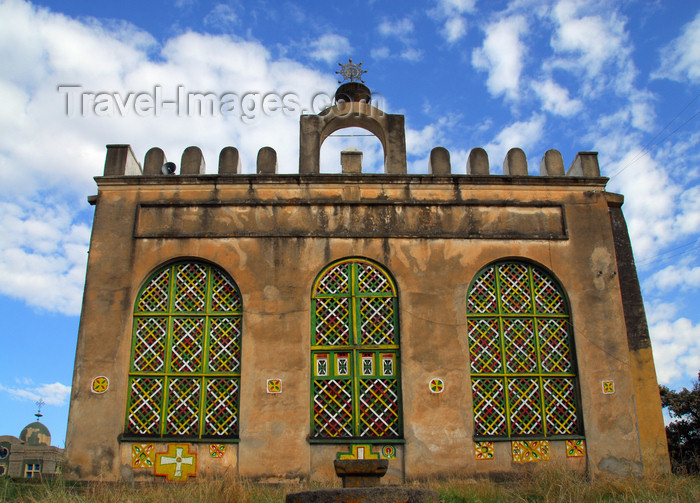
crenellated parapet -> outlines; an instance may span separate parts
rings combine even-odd
[[[168,176],[176,173],[169,173],[162,168],[168,161],[163,150],[157,147],[151,148],[146,154],[142,165],[137,159],[130,145],[108,145],[104,169],[104,176]],[[597,152],[579,152],[572,162],[569,168],[565,170],[561,152],[551,148],[543,155],[539,167],[539,176],[554,177],[566,176],[579,177],[601,177]],[[435,176],[465,175],[492,175],[487,152],[481,148],[474,148],[470,151],[465,169],[453,171],[450,159],[450,153],[445,147],[434,147],[430,154],[428,164],[428,175]],[[202,175],[206,173],[206,163],[201,149],[195,146],[189,146],[182,154],[179,165],[179,175]],[[497,174],[492,176],[528,176],[534,174],[529,171],[527,157],[521,148],[512,148],[507,153],[503,161],[503,175]],[[236,175],[242,173],[240,156],[237,148],[228,145],[221,150],[218,161],[218,175]],[[257,153],[256,173],[267,175],[278,173],[277,151],[267,145],[261,148]],[[342,174],[361,174],[362,152],[351,148],[341,152]],[[300,174],[313,174],[300,169]],[[393,173],[399,175],[407,173],[405,169],[402,173]]]
[[[302,115],[300,119],[299,161],[297,173],[304,175],[320,174],[320,153],[323,142],[337,130],[356,127],[364,129],[376,137],[381,144],[384,154],[384,173],[388,175],[407,175],[407,165],[404,115],[389,114],[378,108],[373,101],[370,89],[360,82],[348,82],[338,87],[334,104],[317,114]],[[105,176],[133,175],[156,176],[177,174],[177,165],[167,160],[164,151],[156,146],[146,153],[143,166],[139,163],[129,145],[108,145],[104,171]],[[601,176],[596,152],[579,152],[566,172],[560,151],[551,149],[544,154],[540,163],[539,175],[549,177],[569,176],[590,178]],[[438,145],[430,153],[428,164],[428,174],[433,176],[468,175],[491,175],[488,153],[482,148],[474,148],[470,151],[464,172],[460,169],[452,170],[449,150]],[[206,164],[201,149],[190,145],[182,154],[179,166],[179,175],[202,175],[206,173]],[[526,154],[521,148],[513,148],[508,151],[502,164],[503,176],[521,177],[530,175]],[[237,175],[242,173],[240,154],[236,147],[228,146],[220,151],[217,174],[222,175]],[[255,173],[263,175],[273,175],[278,173],[277,152],[268,145],[258,150]],[[341,152],[341,162],[342,174],[362,174],[362,152],[352,147]]]

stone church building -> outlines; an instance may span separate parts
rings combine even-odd
[[[508,151],[501,174],[490,174],[487,151],[472,149],[466,167],[451,166],[449,152],[440,146],[431,151],[428,175],[407,174],[404,116],[388,114],[371,104],[369,88],[355,81],[339,86],[335,104],[316,115],[300,116],[299,174],[277,174],[276,151],[266,146],[258,152],[256,174],[242,174],[236,148],[222,149],[216,174],[207,174],[200,149],[185,149],[176,175],[160,149],[150,149],[141,165],[128,145],[108,145],[103,176],[96,177],[95,211],[75,364],[66,447],[66,476],[86,480],[181,480],[227,473],[264,480],[333,480],[333,460],[339,457],[389,458],[388,484],[423,478],[513,473],[548,463],[595,476],[600,473],[637,474],[670,470],[655,371],[640,290],[619,194],[607,192],[595,152],[580,152],[566,171],[559,151],[547,150],[536,174],[519,148]],[[320,173],[320,147],[330,134],[348,127],[361,127],[379,138],[384,152],[384,174],[362,173],[360,151],[342,152],[342,174]]]
[[[48,429],[44,424],[37,420],[25,426],[18,437],[10,435],[0,435],[0,477],[27,478],[48,478],[56,476],[60,471],[63,455],[63,449],[51,445],[51,435]]]

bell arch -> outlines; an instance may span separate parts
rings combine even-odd
[[[386,174],[407,174],[407,169],[404,116],[397,114],[388,114],[363,99],[356,101],[354,97],[352,101],[338,101],[332,106],[315,115],[302,115],[300,119],[300,148],[299,169],[302,174],[320,174],[320,152],[321,146],[327,137],[337,130],[353,127],[361,128],[371,133],[377,137],[382,145],[384,152],[384,169]]]

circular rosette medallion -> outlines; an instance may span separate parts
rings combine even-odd
[[[429,388],[432,394],[433,393],[438,394],[438,393],[442,393],[444,389],[444,382],[442,379],[438,378],[434,378],[429,381]]]
[[[109,379],[104,376],[99,376],[92,379],[91,390],[93,393],[100,394],[104,393],[108,390],[109,386]]]

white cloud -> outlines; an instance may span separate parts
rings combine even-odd
[[[466,22],[464,18],[460,16],[456,16],[448,19],[445,22],[443,33],[445,37],[448,42],[453,43],[457,41],[463,37],[467,32],[467,26]]]
[[[656,78],[666,78],[674,80],[681,81],[686,79],[692,82],[696,82],[700,81],[700,11],[695,18],[690,22],[684,26],[680,35],[661,50],[660,55],[661,64],[657,71],[654,72],[652,76]]]
[[[438,144],[440,135],[440,128],[439,124],[430,124],[419,130],[408,128],[406,130],[406,146],[408,155],[424,155],[427,153]]]
[[[228,30],[237,25],[239,21],[238,16],[232,6],[227,4],[217,4],[205,17],[203,21],[206,26],[219,29],[223,31]]]
[[[80,311],[90,229],[87,225],[74,222],[74,214],[68,207],[57,205],[42,205],[40,201],[32,200],[29,208],[16,204],[0,202],[0,211],[4,215],[0,222],[0,274],[4,278],[0,285],[0,293],[23,300],[30,305],[70,315],[77,315]]]
[[[584,10],[585,3],[568,0],[563,0],[554,8],[554,17],[559,24],[551,45],[558,51],[579,53],[589,72],[593,74],[599,73],[602,66],[605,62],[613,58],[623,50],[625,41],[624,28],[624,23],[617,19],[616,15],[613,11],[605,18],[601,15],[595,15],[581,16],[579,11]]]
[[[476,0],[438,0],[436,8],[429,11],[429,15],[444,24],[441,33],[448,43],[455,43],[466,35],[467,31],[467,23],[463,14],[474,12]]]
[[[310,56],[317,60],[321,60],[327,63],[332,63],[337,62],[340,56],[351,53],[352,49],[349,40],[345,37],[335,34],[325,34],[310,44],[311,51]]]
[[[614,177],[608,189],[627,195],[623,206],[631,239],[637,259],[646,260],[661,248],[676,239],[672,225],[674,212],[677,208],[676,202],[681,189],[670,180],[664,166],[648,156],[639,157],[640,147],[628,147],[622,135],[612,135],[607,138],[601,138],[595,146],[602,152],[615,152],[614,147],[625,154],[618,160],[603,164],[609,169],[608,174],[613,173],[626,166],[627,168]]]
[[[475,9],[476,0],[438,0],[438,4],[446,11],[455,11],[461,13],[467,12],[471,12]]]
[[[533,147],[537,145],[542,137],[545,123],[545,116],[538,114],[534,114],[528,121],[519,121],[507,126],[498,133],[493,140],[483,147],[486,151],[489,157],[489,161],[492,168],[490,172],[495,173],[502,169],[502,165],[508,150],[517,147],[522,149],[525,153],[528,159],[529,171],[535,173],[534,169],[540,165],[534,152],[532,152]],[[538,162],[532,162],[534,158]]]
[[[697,185],[686,189],[681,193],[679,202],[680,210],[675,216],[674,229],[681,235],[686,235],[700,231],[700,186]]]
[[[523,69],[526,49],[521,38],[528,30],[526,21],[523,16],[511,16],[487,25],[485,29],[486,36],[481,47],[474,49],[472,53],[472,63],[475,68],[488,72],[487,86],[490,93],[495,97],[502,94],[511,99],[517,99],[519,95],[520,76]]]
[[[413,21],[407,17],[394,21],[384,20],[379,24],[378,29],[379,33],[383,36],[398,39],[403,47],[398,54],[401,59],[413,62],[419,61],[423,57],[423,52],[413,46],[413,42],[412,34],[414,30],[414,26]],[[389,48],[382,47],[377,50],[371,50],[372,56],[377,59],[384,59],[389,56]]]
[[[379,60],[388,58],[390,55],[390,51],[388,47],[384,46],[380,47],[375,47],[371,49],[370,54],[373,59],[375,59]]]
[[[47,384],[40,384],[36,385],[28,379],[24,379],[24,383],[26,387],[21,388],[17,387],[7,387],[0,384],[0,391],[4,391],[8,393],[18,400],[27,401],[37,401],[41,399],[48,405],[62,406],[66,404],[71,392],[71,387],[62,384],[58,382]]]
[[[570,99],[568,90],[560,86],[550,79],[544,81],[532,83],[533,89],[542,101],[544,109],[556,115],[568,117],[577,113],[582,109],[583,105],[581,101],[577,99]]]
[[[168,158],[178,163],[186,146],[201,145],[210,172],[216,172],[219,149],[231,144],[240,150],[244,172],[254,172],[257,152],[263,145],[277,149],[280,173],[297,171],[298,156],[298,119],[300,112],[320,112],[319,100],[312,110],[313,97],[324,92],[330,98],[337,84],[331,76],[324,76],[288,59],[274,60],[260,43],[236,41],[226,36],[216,36],[187,32],[171,38],[160,48],[150,36],[127,24],[103,25],[94,20],[82,22],[15,0],[0,3],[3,28],[0,32],[0,54],[7,55],[0,71],[0,90],[5,100],[0,112],[0,201],[4,215],[0,222],[0,273],[4,277],[0,292],[46,310],[75,315],[80,311],[89,229],[80,211],[90,211],[84,198],[96,190],[92,177],[101,173],[104,162],[104,144],[130,143],[140,160],[153,145],[163,148]],[[252,112],[237,109],[237,115],[226,117],[177,116],[174,107],[141,117],[128,107],[124,116],[115,110],[100,118],[89,105],[83,115],[65,116],[66,93],[57,91],[58,85],[77,84],[83,91],[124,97],[141,92],[154,94],[154,86],[160,86],[164,101],[176,97],[179,85],[189,92],[235,93],[240,98],[247,96]],[[263,95],[292,93],[296,104],[288,111],[265,114],[261,106]]]
[[[685,290],[690,289],[700,289],[700,266],[695,267],[691,267],[687,265],[677,265],[673,264],[666,267],[654,273],[648,281],[647,284],[660,290],[668,291],[679,289]]]
[[[667,384],[678,378],[697,375],[700,364],[700,325],[696,324],[686,318],[681,318],[674,321],[663,320],[649,326],[654,356],[655,366],[659,384]]]
[[[419,61],[423,55],[422,51],[414,48],[407,48],[401,52],[400,57],[403,59],[410,61]]]
[[[403,18],[392,22],[392,21],[387,20],[382,21],[378,27],[378,30],[381,35],[388,37],[396,37],[403,40],[414,30],[414,23],[408,18]]]
[[[556,30],[551,39],[551,46],[560,57],[547,63],[553,67],[563,68],[573,73],[585,76],[584,91],[588,93],[594,93],[611,81],[618,93],[630,92],[633,88],[632,83],[637,71],[630,57],[631,52],[628,34],[625,29],[625,19],[620,16],[606,4],[579,0],[561,0],[552,11],[552,18],[556,25]],[[614,68],[608,69],[609,64]]]
[[[600,163],[603,176],[612,176],[607,189],[625,195],[624,211],[635,255],[641,269],[658,266],[651,258],[657,255],[660,251],[688,238],[692,234],[700,231],[700,187],[698,183],[698,173],[688,168],[694,165],[694,157],[687,149],[694,149],[698,139],[698,134],[684,135],[679,133],[667,141],[646,150],[641,144],[642,135],[629,129],[635,112],[632,105],[605,116],[601,117],[584,140],[590,144],[590,149],[601,152]]]
[[[652,303],[645,302],[645,307],[647,322],[649,326],[655,325],[658,323],[671,320],[678,316],[679,307],[676,303],[657,301]]]

